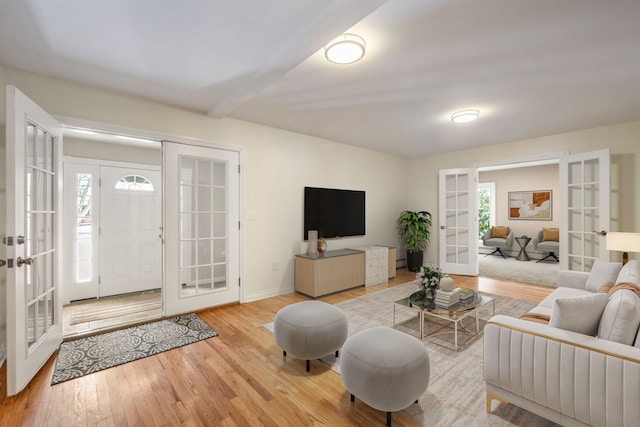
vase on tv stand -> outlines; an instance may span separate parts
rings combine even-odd
[[[321,237],[319,237],[317,241],[317,249],[320,255],[324,255],[324,252],[325,254],[327,248],[327,244],[325,239]]]
[[[318,231],[316,230],[308,230],[308,246],[307,253],[309,256],[316,257],[319,255],[318,248]]]

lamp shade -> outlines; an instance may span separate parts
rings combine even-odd
[[[640,252],[640,233],[618,232],[608,232],[606,236],[606,249],[609,250],[627,252]]]

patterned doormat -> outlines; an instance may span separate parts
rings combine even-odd
[[[219,335],[195,314],[191,313],[172,318],[62,343],[59,348],[51,384],[53,385],[116,366]]]

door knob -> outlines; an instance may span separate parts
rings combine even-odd
[[[443,230],[446,229],[446,226],[442,225],[439,227]]]
[[[21,267],[24,264],[28,265],[32,265],[33,261],[33,259],[29,257],[29,258],[24,259],[20,257],[18,257],[16,261],[17,265],[17,267]]]

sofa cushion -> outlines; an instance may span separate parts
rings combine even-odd
[[[597,259],[593,265],[585,286],[586,289],[592,292],[597,292],[600,287],[607,282],[613,282],[615,283],[622,265],[621,263],[611,262],[607,262]]]
[[[636,260],[631,260],[624,265],[620,270],[618,274],[616,279],[615,284],[626,283],[632,284],[640,288],[640,263]]]
[[[556,298],[549,325],[554,327],[588,335],[595,336],[598,332],[598,328],[602,314],[608,299],[607,294],[597,293],[595,294],[583,295],[574,297]]]
[[[636,337],[634,343],[634,347],[636,347],[640,348],[640,326],[639,329],[636,335]]]
[[[604,339],[617,342],[624,344],[633,345],[640,323],[640,298],[633,291],[626,289],[622,289],[614,292],[608,299],[601,318],[598,330],[598,337]]]
[[[551,293],[540,302],[536,308],[544,308],[548,310],[549,315],[553,309],[554,305],[554,301],[558,298],[575,297],[585,295],[589,295],[593,294],[593,292],[582,289],[571,288],[567,287],[559,287],[554,289]]]

